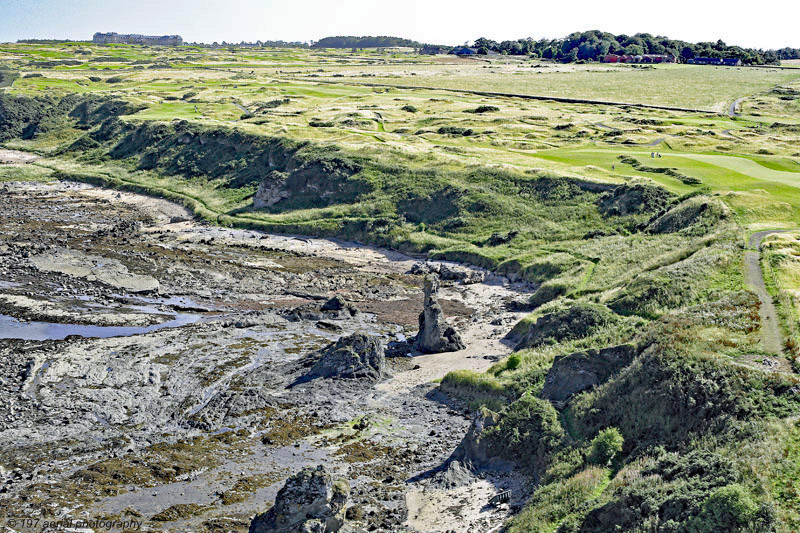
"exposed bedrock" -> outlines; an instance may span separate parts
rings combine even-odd
[[[456,330],[447,324],[436,294],[439,286],[437,277],[428,274],[424,281],[424,308],[419,317],[419,330],[415,342],[415,349],[425,353],[437,353],[455,351],[464,349],[465,345]]]
[[[445,263],[431,262],[420,262],[413,265],[408,273],[419,275],[437,273],[441,279],[460,282],[466,285],[483,282],[486,278],[486,273],[472,268]]]
[[[544,386],[541,394],[543,398],[555,403],[564,402],[577,393],[594,387],[603,383],[626,366],[631,363],[637,352],[636,346],[629,344],[625,344],[598,350],[589,350],[556,357],[553,364],[546,377]]]
[[[324,466],[320,465],[316,467],[306,467],[288,479],[277,495],[274,506],[264,513],[257,515],[253,520],[249,528],[249,533],[283,533],[292,532],[315,533],[330,533],[339,531],[345,523],[345,509],[350,490],[348,483],[343,480],[334,481]]]
[[[347,337],[343,337],[321,351],[319,358],[302,380],[306,381],[317,378],[336,378],[341,379],[364,378],[375,382],[386,376],[384,349],[379,338],[360,333],[356,333]]]

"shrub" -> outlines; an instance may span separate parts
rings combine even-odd
[[[565,294],[566,294],[569,289],[568,285],[559,281],[547,281],[542,284],[530,298],[529,302],[531,306],[538,307],[556,299]]]
[[[521,356],[517,353],[513,353],[507,358],[505,369],[508,370],[513,370],[519,367],[521,363]]]
[[[314,127],[332,127],[335,125],[334,122],[330,121],[322,121],[318,119],[314,119],[310,121],[309,126]]]
[[[601,430],[598,434],[592,441],[589,456],[589,461],[594,464],[601,465],[606,465],[610,463],[618,453],[622,451],[624,440],[619,430],[615,426]]]
[[[290,103],[290,98],[282,98],[280,99],[275,99],[264,103],[258,107],[257,111],[260,112],[267,109],[273,109]]]
[[[453,135],[470,136],[474,134],[473,129],[464,128],[453,126],[441,126],[437,131],[438,134],[447,135]]]
[[[19,73],[15,71],[0,70],[0,87],[11,86],[14,82],[19,76]],[[27,77],[35,77],[35,75],[28,75]]]
[[[702,503],[699,515],[689,522],[688,529],[690,533],[764,532],[773,530],[772,526],[774,519],[771,508],[765,505],[759,506],[743,486],[736,484],[731,484],[718,489]]]
[[[404,111],[412,113],[416,113],[419,111],[418,110],[415,106],[411,105],[404,105],[404,106],[400,108],[403,112]]]
[[[522,361],[522,357],[520,353],[516,352],[508,356],[508,357],[492,366],[487,372],[495,376],[499,375],[504,371],[517,369],[520,365]]]
[[[490,105],[482,105],[472,110],[468,110],[465,112],[471,113],[475,113],[480,114],[490,112],[496,112],[500,110],[500,108],[496,106]]]
[[[497,246],[508,243],[512,240],[519,235],[519,231],[513,230],[505,234],[497,232],[493,233],[486,242],[486,245],[491,246]]]
[[[657,531],[646,526],[656,521],[662,526],[656,530],[661,533],[687,532],[689,523],[699,514],[704,502],[718,489],[735,482],[738,474],[729,458],[706,450],[699,450],[677,453],[668,453],[655,447],[656,457],[645,458],[637,464],[629,464],[627,474],[620,472],[612,483],[617,485],[613,490],[613,498],[606,503],[589,511],[583,519],[579,531],[583,533],[606,533],[610,531]]]
[[[548,460],[548,456],[563,442],[565,434],[559,420],[558,413],[550,402],[527,393],[502,410],[499,424],[488,430],[488,437],[492,439],[493,446],[505,459],[522,462],[525,466],[542,471]]]
[[[621,185],[603,194],[598,198],[597,205],[602,215],[607,217],[616,216],[624,216],[640,214],[659,214],[665,210],[674,196],[663,188],[639,183]]]

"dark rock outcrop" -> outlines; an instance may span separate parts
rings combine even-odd
[[[460,282],[466,285],[483,282],[486,276],[484,272],[472,268],[443,263],[424,262],[426,263],[415,263],[409,271],[410,274],[421,275],[431,274],[433,273],[438,274],[440,279]]]
[[[257,191],[253,198],[253,206],[258,209],[262,208],[282,210],[295,207],[322,206],[353,201],[358,197],[371,191],[373,186],[369,181],[355,177],[362,169],[361,165],[347,158],[332,156],[321,158],[306,158],[289,156],[269,161],[271,170],[267,175],[262,177]]]
[[[315,467],[306,467],[288,479],[277,495],[274,506],[266,512],[254,517],[249,528],[249,533],[286,533],[291,532],[314,533],[331,533],[339,531],[344,524],[346,503],[349,496],[349,486],[344,480],[334,481],[323,465]]]
[[[632,362],[637,352],[636,347],[630,344],[624,344],[599,350],[592,350],[556,357],[546,377],[541,397],[555,403],[563,403],[575,394],[603,383]]]
[[[419,330],[415,342],[415,348],[421,352],[430,353],[437,353],[461,350],[466,348],[460,337],[453,327],[447,325],[442,308],[436,296],[438,289],[438,279],[432,275],[426,275],[424,283],[424,308],[419,317]]]
[[[357,317],[359,316],[359,311],[352,303],[348,302],[341,296],[337,295],[327,300],[323,297],[321,298],[311,294],[305,295],[296,294],[303,298],[319,300],[314,302],[308,303],[284,312],[283,316],[292,321],[305,320],[310,321],[345,320]],[[326,300],[321,305],[318,301]]]
[[[379,338],[359,333],[350,336],[341,338],[321,351],[320,356],[302,380],[306,381],[317,378],[332,378],[343,379],[364,378],[375,382],[386,375],[384,349]]]
[[[268,207],[274,205],[291,196],[291,192],[285,189],[285,183],[288,176],[286,172],[272,171],[262,180],[254,197],[252,205],[256,208]]]
[[[645,184],[637,183],[632,185],[626,184],[618,186],[612,190],[601,195],[597,202],[599,210],[604,216],[626,216],[644,213],[656,213],[663,210],[674,196],[663,188]]]
[[[336,315],[331,318],[343,317],[344,318],[357,316],[358,310],[352,303],[348,302],[340,295],[336,295],[324,303],[320,309],[328,315]]]
[[[463,459],[480,464],[484,464],[490,461],[494,454],[489,451],[488,443],[482,438],[485,431],[499,423],[499,414],[487,409],[481,409],[476,415],[472,422],[469,429],[456,452],[458,458]]]
[[[514,469],[514,463],[500,457],[500,451],[497,447],[496,439],[489,436],[492,429],[500,423],[501,415],[486,408],[481,408],[476,414],[467,432],[448,460],[445,467],[435,475],[431,485],[441,489],[449,489],[466,485],[475,480],[475,475],[483,470],[508,471]]]

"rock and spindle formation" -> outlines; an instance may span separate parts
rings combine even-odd
[[[438,279],[432,275],[426,275],[424,282],[424,308],[419,317],[419,330],[415,342],[415,349],[425,353],[436,353],[456,351],[466,348],[463,342],[456,330],[446,323],[442,308],[438,301],[436,294],[438,290]]]

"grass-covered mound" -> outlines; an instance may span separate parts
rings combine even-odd
[[[461,384],[484,382],[492,386],[474,390],[469,399],[495,421],[481,438],[499,456],[531,470],[540,483],[524,510],[509,524],[509,531],[599,532],[604,531],[662,531],[723,532],[791,531],[798,523],[798,502],[789,495],[797,492],[784,480],[799,457],[791,428],[800,410],[800,377],[751,359],[760,344],[758,301],[750,292],[719,289],[702,296],[702,302],[666,313],[658,319],[632,328],[619,327],[616,339],[601,329],[584,337],[525,349],[492,367],[488,373],[461,377]],[[571,353],[576,347],[605,347],[609,348]],[[450,382],[449,393],[459,395],[463,389]],[[569,308],[541,316],[568,316]],[[623,340],[632,344],[610,345]]]
[[[555,344],[563,341],[585,337],[600,328],[612,325],[616,322],[616,315],[604,306],[586,303],[579,303],[544,315],[537,319],[534,323],[528,324],[523,323],[526,327],[521,326],[510,334],[511,338],[518,337],[519,339],[516,345],[517,350],[538,346],[545,343]],[[522,328],[527,331],[521,332]]]

